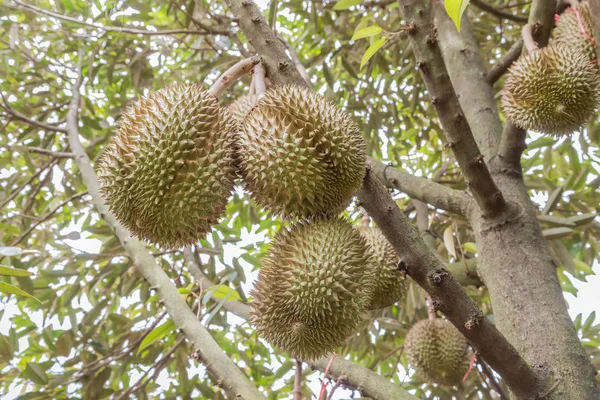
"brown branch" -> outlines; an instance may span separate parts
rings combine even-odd
[[[31,147],[27,147],[27,150],[31,152],[50,156],[56,159],[70,158],[74,157],[72,153],[66,152],[58,152],[39,147],[33,147],[29,146]]]
[[[305,86],[304,80],[294,66],[294,64],[287,55],[285,45],[279,40],[274,32],[270,29],[268,24],[264,17],[252,0],[225,0],[230,10],[239,21],[239,26],[246,37],[248,41],[257,52],[264,57],[267,74],[274,84],[293,84]]]
[[[259,57],[253,57],[251,58],[243,59],[232,66],[223,73],[216,81],[209,90],[214,96],[218,98],[240,78],[250,72],[254,66],[261,62]]]
[[[51,17],[56,19],[78,24],[102,30],[106,32],[112,32],[128,34],[133,34],[151,36],[161,36],[178,34],[201,35],[223,35],[228,36],[232,33],[229,31],[219,31],[208,28],[204,31],[200,31],[183,29],[177,29],[157,31],[151,31],[140,29],[121,27],[106,26],[102,25],[89,23],[70,17],[28,4],[18,0],[15,0],[15,3],[22,8],[27,9],[35,13]]]
[[[26,187],[44,171],[47,169],[52,168],[58,161],[54,158],[50,160],[36,171],[36,173],[30,177],[30,178],[14,191],[5,199],[0,204],[0,209],[4,208],[7,204],[11,201]]]
[[[383,185],[368,170],[358,196],[360,203],[367,211],[396,250],[402,260],[400,267],[430,295],[437,309],[443,313],[461,332],[484,358],[503,378],[516,396],[524,398],[534,398],[537,393],[538,382],[535,374],[514,348],[485,316],[466,293],[458,281],[453,278],[427,246],[418,233],[399,209]]]
[[[485,70],[482,58],[479,53],[479,44],[473,32],[471,24],[467,14],[463,15],[460,32],[458,32],[454,23],[448,15],[441,0],[435,0],[433,4],[434,21],[437,28],[440,48],[445,66],[449,75],[452,86],[479,148],[488,160],[496,153],[502,135],[502,123],[500,119],[494,89],[485,81]]]
[[[526,16],[515,15],[511,13],[502,10],[490,5],[482,0],[471,0],[471,4],[482,10],[487,12],[499,18],[508,20],[520,23],[527,23],[528,19]]]
[[[71,196],[67,199],[62,202],[46,214],[33,224],[17,239],[10,245],[15,246],[25,239],[33,230],[41,224],[49,219],[59,210],[70,202],[75,200],[87,194],[87,190],[82,192],[78,193]]]
[[[519,38],[511,47],[504,56],[495,63],[488,71],[485,76],[485,79],[488,84],[492,85],[502,77],[514,62],[518,59],[522,52],[523,46],[523,39]]]
[[[484,374],[490,382],[493,387],[493,388],[499,395],[501,400],[508,400],[508,398],[493,375],[492,371],[490,371],[485,362],[478,354],[477,358]]]
[[[426,178],[417,177],[401,170],[395,168],[369,157],[368,164],[372,170],[375,176],[383,182],[390,188],[396,189],[406,194],[410,197],[432,205],[437,208],[445,210],[461,216],[467,215],[472,205],[471,198],[464,192],[449,188]]]
[[[82,178],[88,189],[93,201],[101,216],[116,235],[127,252],[131,257],[136,268],[152,287],[156,288],[161,299],[167,311],[177,327],[181,329],[196,350],[199,359],[206,367],[210,375],[220,382],[221,386],[230,397],[235,398],[242,397],[247,400],[256,400],[265,398],[225,353],[188,306],[169,277],[157,263],[142,243],[131,237],[130,233],[118,222],[108,207],[100,193],[98,180],[89,158],[79,138],[78,119],[78,111],[80,103],[80,88],[83,78],[81,72],[81,66],[83,53],[81,51],[77,79],[71,90],[73,94],[67,116],[67,127],[69,143],[73,153]]]
[[[298,359],[296,359],[296,367],[294,383],[293,392],[293,400],[302,400],[302,361]]]
[[[11,107],[6,99],[3,94],[0,93],[1,98],[2,96],[3,103],[0,107],[4,109],[8,113],[14,117],[15,119],[23,122],[30,126],[39,128],[44,130],[51,131],[66,133],[66,129],[64,128],[42,122],[37,121],[30,118]]]
[[[497,215],[505,209],[506,203],[503,196],[493,179],[488,169],[455,93],[443,60],[440,49],[435,38],[436,32],[432,24],[423,0],[400,0],[400,9],[404,19],[415,28],[409,31],[409,40],[417,60],[417,64],[429,93],[431,100],[448,140],[446,146],[451,148],[465,177],[468,186],[481,210],[486,217],[491,217]]]

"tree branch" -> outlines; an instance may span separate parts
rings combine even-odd
[[[406,194],[410,197],[432,205],[437,208],[445,210],[461,216],[467,215],[472,204],[471,199],[465,192],[449,188],[426,178],[417,177],[401,170],[392,167],[374,159],[369,157],[367,162],[376,177],[389,188],[396,189]]]
[[[302,361],[298,359],[296,359],[296,367],[294,383],[293,392],[293,399],[296,400],[302,400]]]
[[[224,31],[214,30],[207,27],[202,31],[179,29],[156,31],[151,31],[139,29],[123,27],[115,27],[89,23],[70,17],[47,10],[37,7],[33,5],[24,3],[18,0],[14,0],[19,7],[27,9],[35,13],[51,17],[56,19],[74,23],[102,30],[106,32],[112,32],[130,34],[136,34],[150,36],[161,36],[179,34],[202,35],[222,35],[227,36],[231,35],[231,31]]]
[[[18,194],[44,171],[47,169],[52,168],[57,162],[56,158],[52,158],[45,164],[36,171],[34,175],[33,175],[25,182],[14,191],[5,199],[0,204],[0,209],[4,208],[7,204],[15,198]]]
[[[439,45],[448,74],[457,97],[475,139],[483,155],[489,160],[496,152],[502,135],[502,125],[499,115],[494,90],[485,80],[485,69],[479,51],[478,43],[473,33],[470,21],[465,12],[462,18],[460,33],[448,15],[441,1],[437,0],[433,4],[434,21],[439,35]]]
[[[30,118],[11,107],[8,103],[3,94],[0,93],[1,98],[2,96],[3,103],[0,107],[4,109],[8,113],[14,117],[15,119],[23,122],[30,126],[39,128],[44,130],[57,132],[66,133],[66,129],[64,128],[42,122],[36,121]]]
[[[294,84],[306,87],[306,83],[286,53],[285,45],[278,39],[276,35],[270,28],[264,17],[252,0],[225,0],[230,10],[239,20],[239,25],[248,41],[256,51],[265,58],[267,74],[271,79],[274,84]]]
[[[80,103],[80,89],[82,82],[81,67],[76,82],[71,90],[73,95],[67,116],[67,127],[69,142],[83,180],[101,216],[111,228],[133,260],[134,264],[140,273],[151,285],[157,289],[167,311],[178,328],[183,331],[199,354],[199,359],[206,367],[208,371],[215,379],[221,383],[221,387],[233,398],[241,397],[247,400],[266,399],[222,350],[217,343],[187,305],[177,289],[172,283],[167,275],[157,263],[141,242],[131,237],[129,233],[116,219],[109,209],[100,193],[98,180],[89,158],[79,139],[78,120],[78,111]],[[80,65],[82,53],[80,53]]]
[[[435,36],[435,30],[431,23],[428,13],[422,0],[399,0],[400,8],[405,20],[415,28],[408,32],[411,45],[417,60],[417,64],[430,95],[431,101],[436,111],[448,140],[447,146],[451,148],[466,179],[468,185],[484,215],[489,216],[497,215],[504,210],[506,204],[502,194],[496,185],[487,167],[458,101],[447,72]]]
[[[469,297],[461,286],[447,271],[423,241],[419,234],[412,226],[391,198],[383,185],[368,169],[361,189],[358,194],[359,201],[397,251],[409,276],[419,284],[432,298],[436,306],[463,334],[488,363],[493,368],[500,374],[518,398],[534,398],[537,394],[538,381],[535,374],[514,348],[485,316]]]
[[[594,30],[593,35],[596,46],[596,50],[597,60],[600,60],[600,22],[597,18],[594,22]],[[600,0],[588,0],[590,5],[591,11],[592,16],[600,16]]]
[[[523,46],[523,39],[519,38],[511,47],[504,56],[493,65],[488,71],[485,76],[485,79],[488,84],[492,85],[503,76],[513,63],[518,59],[522,52]]]
[[[497,8],[493,6],[488,4],[482,0],[471,0],[471,3],[478,8],[491,14],[499,18],[508,20],[520,23],[527,23],[528,19],[526,16],[515,15]]]
[[[35,147],[29,146],[31,147],[27,147],[27,150],[31,152],[50,156],[56,159],[70,158],[74,157],[72,153],[66,152],[58,152],[39,147]]]

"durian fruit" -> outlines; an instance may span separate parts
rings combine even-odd
[[[244,94],[238,98],[228,105],[227,110],[237,122],[242,122],[254,106],[257,100],[257,96],[252,94]]]
[[[466,339],[450,322],[440,319],[420,320],[410,328],[405,338],[404,348],[409,364],[415,369],[416,373],[423,381],[448,386],[452,386],[460,383],[468,368],[470,356]]]
[[[215,96],[198,85],[173,84],[137,100],[124,114],[118,123],[114,136],[101,157],[98,169],[102,195],[118,220],[135,236],[166,248],[173,248],[193,243],[204,237],[223,212],[233,189],[234,169],[232,165],[233,156],[234,124],[231,117],[219,105]]]
[[[583,126],[593,116],[600,99],[600,77],[596,68],[587,57],[577,50],[564,45],[557,44],[530,52],[527,56],[519,58],[510,69],[505,82],[504,91],[501,102],[506,117],[516,125],[522,128],[555,135],[569,134]]]
[[[405,295],[408,288],[409,278],[397,267],[400,259],[392,245],[378,228],[366,227],[361,227],[360,232],[365,239],[369,247],[373,261],[367,265],[371,271],[365,274],[372,276],[368,291],[366,305],[366,309],[371,310],[387,307],[393,304]]]
[[[342,218],[327,218],[318,217],[298,222],[282,230],[275,236],[270,250],[263,260],[263,264],[252,292],[250,319],[260,335],[273,345],[303,360],[311,360],[324,356],[342,344],[357,328],[364,310],[364,295],[361,284],[365,264],[369,262],[367,245],[356,228]]]
[[[320,214],[336,214],[345,208],[362,183],[366,164],[366,144],[358,128],[347,113],[308,89],[295,86],[282,86],[267,91],[243,122],[240,144],[241,165],[247,189],[258,204],[277,214],[287,217],[304,217]]]
[[[576,7],[567,9],[560,17],[554,31],[554,43],[569,46],[580,51],[584,54],[592,61],[597,59],[593,38],[594,32],[594,23],[588,1],[579,3]]]

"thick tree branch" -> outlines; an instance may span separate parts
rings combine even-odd
[[[461,31],[458,32],[454,23],[447,13],[441,0],[435,0],[433,4],[434,21],[437,28],[441,53],[453,87],[474,137],[483,155],[489,160],[496,153],[502,133],[502,125],[499,115],[494,90],[485,80],[485,69],[479,51],[478,43],[473,33],[470,21],[466,13],[462,16]]]
[[[293,84],[302,86],[306,86],[306,83],[286,53],[285,45],[279,40],[274,32],[270,29],[268,24],[264,17],[252,0],[226,0],[227,5],[231,11],[239,21],[239,25],[248,41],[257,52],[265,58],[267,74],[274,84]]]
[[[504,210],[505,206],[504,197],[496,185],[484,161],[472,131],[461,108],[451,83],[439,48],[437,44],[436,32],[431,22],[429,13],[424,4],[423,0],[400,0],[400,9],[405,20],[414,27],[409,33],[409,39],[424,81],[427,87],[433,105],[439,118],[448,140],[447,146],[451,148],[466,179],[467,183],[478,205],[486,216],[494,216]]]
[[[487,12],[499,18],[508,20],[520,23],[527,23],[528,19],[526,16],[515,15],[497,8],[489,4],[482,0],[471,0],[471,4],[482,10]]]
[[[471,198],[464,192],[449,188],[426,178],[417,177],[401,170],[395,168],[369,157],[368,164],[377,178],[384,182],[387,187],[396,189],[406,194],[410,197],[432,205],[435,207],[463,216],[467,215],[472,204]]]
[[[461,331],[473,346],[482,356],[502,377],[518,398],[536,398],[538,384],[536,375],[514,348],[485,316],[469,297],[459,283],[453,278],[429,249],[420,236],[396,205],[383,185],[368,170],[362,187],[358,194],[359,201],[373,219],[396,250],[401,258],[409,276],[419,284],[432,298],[436,307]]]
[[[246,400],[266,399],[222,350],[207,330],[197,318],[187,305],[177,289],[172,283],[167,275],[157,263],[141,242],[131,237],[129,233],[116,219],[107,206],[99,191],[99,185],[95,172],[79,138],[78,119],[78,111],[80,103],[80,88],[82,81],[82,76],[80,71],[77,80],[72,89],[73,96],[67,116],[67,127],[69,142],[82,178],[101,216],[111,228],[133,260],[134,264],[142,276],[156,289],[174,323],[182,330],[198,352],[200,361],[204,364],[209,372],[232,398],[242,398]]]
[[[502,77],[514,62],[518,59],[522,52],[523,46],[523,39],[521,38],[515,42],[503,57],[496,62],[489,70],[486,74],[485,77],[486,82],[490,85],[492,85]]]
[[[78,24],[102,30],[106,32],[112,32],[128,34],[134,34],[150,36],[161,36],[178,34],[201,35],[223,35],[227,36],[231,35],[231,31],[220,31],[207,27],[202,31],[183,29],[179,29],[156,31],[151,31],[139,29],[123,27],[115,27],[89,23],[81,20],[60,14],[28,4],[18,0],[14,2],[20,7],[32,11],[37,14],[48,16],[56,19]]]

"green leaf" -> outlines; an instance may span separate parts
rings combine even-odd
[[[172,320],[168,320],[168,321],[159,326],[154,329],[143,339],[138,348],[136,355],[138,355],[146,348],[165,337],[171,332],[176,329],[176,325]]]
[[[29,276],[33,275],[32,273],[22,269],[18,269],[4,266],[0,266],[0,275],[7,276],[17,276],[21,277],[25,276]]]
[[[270,2],[269,17],[269,28],[274,29],[276,23],[277,17],[277,12],[278,0],[271,0]]]
[[[595,319],[595,316],[596,314],[594,310],[588,317],[584,323],[582,329],[583,331],[587,331],[591,326],[593,323]]]
[[[445,0],[445,8],[447,13],[452,20],[455,24],[460,33],[460,27],[462,16],[466,8],[469,3],[469,0]]]
[[[9,247],[0,247],[0,256],[7,257],[14,256],[22,254],[22,249],[18,247],[11,246]]]
[[[382,32],[382,28],[376,25],[375,25],[360,29],[354,32],[354,34],[351,39],[351,40],[355,40],[372,36],[376,35]]]
[[[364,66],[382,46],[386,43],[388,39],[386,38],[381,38],[372,43],[371,45],[365,52],[362,57],[361,62],[360,68],[361,70]]]
[[[592,222],[598,214],[594,213],[590,213],[586,214],[584,214],[573,216],[566,219],[577,226],[582,226]]]
[[[345,10],[353,6],[357,5],[361,3],[361,0],[340,0],[334,5],[333,10]]]
[[[471,242],[467,242],[463,244],[463,248],[467,251],[473,253],[477,253],[477,247],[476,243]]]
[[[17,287],[12,285],[5,282],[0,282],[0,293],[13,294],[25,297],[32,298],[41,303],[41,301],[36,298],[28,293]]]
[[[41,366],[37,364],[32,362],[28,362],[24,371],[23,372],[23,376],[28,379],[39,385],[44,385],[48,383],[48,378],[44,370]]]
[[[233,289],[228,286],[223,284],[218,284],[220,285],[215,285],[208,288],[208,292],[211,292],[211,297],[219,299],[224,299],[228,298],[230,300],[241,300],[241,298],[237,292]]]
[[[541,231],[545,239],[550,240],[554,239],[558,239],[571,236],[573,232],[573,230],[569,228],[563,227],[559,227],[555,228],[552,228]]]

